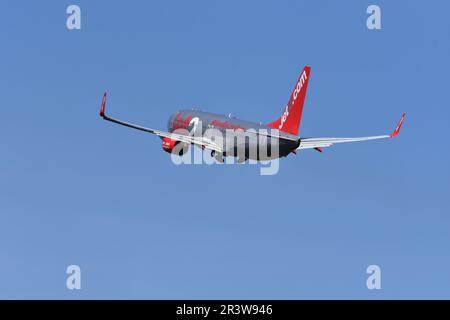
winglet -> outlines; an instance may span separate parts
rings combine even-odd
[[[397,125],[396,129],[390,134],[390,137],[394,137],[398,135],[399,133],[404,120],[406,113],[403,113],[403,114],[400,120]]]
[[[105,116],[105,112],[106,102],[107,92],[105,92],[103,96],[102,104],[101,105],[101,109],[99,115],[104,118]]]

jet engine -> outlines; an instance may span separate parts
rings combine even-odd
[[[189,144],[175,140],[166,137],[164,138],[163,139],[162,146],[163,150],[169,153],[173,153],[178,155],[181,156],[185,154],[187,152],[189,148]]]

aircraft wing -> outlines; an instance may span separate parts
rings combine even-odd
[[[373,140],[381,139],[390,138],[397,136],[400,131],[402,125],[405,117],[405,112],[398,123],[396,128],[391,134],[387,135],[369,136],[365,137],[343,138],[301,138],[299,147],[296,149],[308,149],[313,148],[319,151],[322,151],[321,148],[328,147],[332,146],[333,144],[340,143],[353,142]]]
[[[209,139],[205,137],[197,137],[180,134],[167,132],[145,127],[138,125],[126,122],[107,116],[105,112],[106,104],[106,98],[107,94],[105,91],[103,98],[101,107],[100,116],[105,120],[125,126],[135,129],[153,134],[163,138],[168,138],[185,143],[198,145],[200,147],[205,148],[216,151],[216,152],[223,153],[223,148]]]

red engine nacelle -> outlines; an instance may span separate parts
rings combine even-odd
[[[168,138],[163,138],[162,146],[163,150],[169,153],[172,153],[177,154],[181,156],[187,152],[189,148],[189,144],[180,142],[180,141],[175,140]]]

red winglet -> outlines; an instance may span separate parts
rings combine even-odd
[[[390,134],[390,137],[394,137],[398,135],[399,133],[404,120],[406,113],[403,113],[403,114],[400,120],[397,125],[396,129]]]
[[[101,117],[105,117],[105,112],[106,102],[107,92],[105,92],[103,96],[103,100],[102,101],[100,113],[99,113]]]

